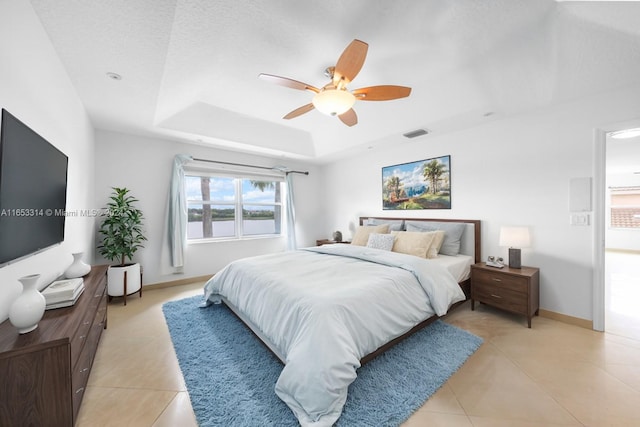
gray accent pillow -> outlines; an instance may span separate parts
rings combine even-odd
[[[464,223],[446,222],[428,222],[406,221],[406,227],[407,231],[434,231],[441,230],[445,231],[445,236],[441,247],[439,253],[445,255],[450,255],[454,256],[460,254],[461,238],[466,226]]]
[[[395,239],[395,236],[391,234],[370,233],[366,247],[372,248],[379,249],[387,251],[391,251],[393,247]]]
[[[404,220],[386,220],[374,218],[368,218],[365,223],[365,225],[372,226],[387,224],[389,225],[389,232],[394,231],[404,231]]]

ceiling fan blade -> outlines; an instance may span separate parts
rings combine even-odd
[[[260,74],[259,77],[262,80],[279,85],[287,87],[294,89],[303,90],[309,90],[318,93],[319,89],[311,85],[288,78],[274,75],[266,74]]]
[[[355,38],[346,48],[341,55],[336,64],[333,77],[333,84],[337,87],[342,80],[343,87],[355,78],[363,66],[366,56],[368,48],[368,44]]]
[[[379,101],[390,100],[407,97],[411,94],[411,88],[409,87],[390,85],[381,85],[379,86],[374,86],[357,89],[352,92],[358,100],[369,101]]]
[[[351,127],[357,124],[357,116],[354,110],[352,108],[350,109],[344,113],[338,116],[341,121],[346,125]]]
[[[310,111],[314,109],[314,105],[311,103],[309,103],[292,111],[283,117],[283,119],[291,119],[297,117]]]

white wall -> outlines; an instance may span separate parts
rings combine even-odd
[[[163,236],[166,217],[166,203],[174,155],[179,154],[188,154],[198,158],[265,166],[284,165],[296,170],[310,171],[308,176],[295,174],[294,179],[294,195],[296,207],[297,239],[299,246],[312,246],[318,236],[314,230],[321,230],[315,215],[320,209],[318,167],[284,159],[278,159],[232,152],[191,144],[104,131],[96,131],[96,197],[100,206],[106,205],[112,187],[125,187],[131,189],[131,194],[139,200],[139,208],[144,212],[147,241],[144,248],[137,252],[134,259],[142,264],[144,269],[144,284],[151,284],[213,274],[229,262],[244,257],[285,250],[286,242],[284,237],[247,240],[190,244],[186,249],[184,273],[176,274],[163,259]],[[95,247],[99,245],[99,235],[96,235]],[[95,256],[100,259],[98,251]]]
[[[68,170],[67,210],[92,208],[93,202],[94,177],[93,172],[94,152],[93,130],[85,111],[65,71],[28,1],[0,1],[0,105],[37,132],[69,157]],[[71,252],[86,252],[85,261],[91,262],[94,218],[67,218],[64,243],[36,255],[0,268],[0,322],[7,318],[10,304],[21,291],[21,286],[17,279],[25,275],[38,273],[42,275],[39,288],[43,287],[61,274],[72,261]]]
[[[532,231],[532,248],[522,250],[523,264],[540,267],[541,271],[541,308],[584,319],[592,319],[593,233],[592,226],[581,227],[569,225],[568,189],[570,178],[593,176],[593,129],[618,121],[627,120],[640,114],[640,87],[633,87],[568,104],[494,121],[463,131],[443,135],[433,134],[412,140],[397,136],[392,148],[363,150],[360,156],[325,166],[321,171],[324,178],[324,206],[332,206],[324,212],[327,218],[325,234],[339,228],[347,238],[351,234],[359,216],[371,215],[477,219],[482,220],[482,257],[500,255],[508,259],[507,249],[498,247],[499,230],[502,225],[527,225]],[[381,197],[381,167],[451,154],[452,209],[448,210],[418,211],[383,211]]]

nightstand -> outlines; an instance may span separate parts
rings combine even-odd
[[[316,246],[321,246],[327,244],[332,244],[339,243],[346,244],[350,244],[350,241],[342,241],[338,242],[334,240],[328,239],[320,239],[316,240]]]
[[[478,301],[501,309],[526,316],[528,321],[528,327],[531,328],[531,320],[534,315],[538,315],[539,303],[539,269],[532,267],[524,267],[517,269],[506,267],[500,269],[488,266],[484,263],[478,263],[471,266],[471,310],[475,309],[474,302]]]

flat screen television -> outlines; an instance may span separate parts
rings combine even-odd
[[[63,241],[64,237],[68,160],[67,156],[7,111],[2,108],[0,132],[0,266],[41,251]]]

